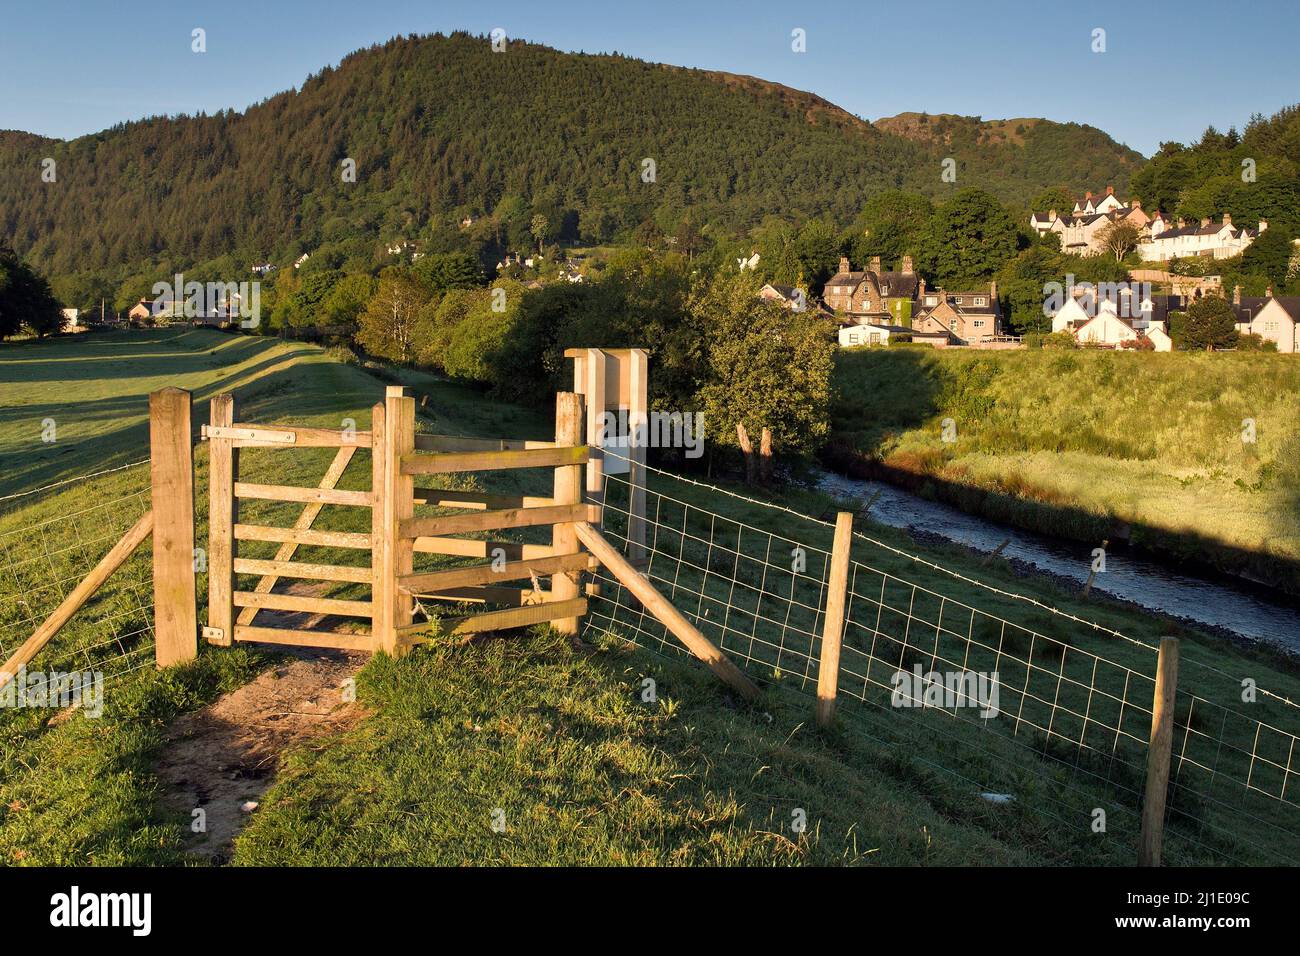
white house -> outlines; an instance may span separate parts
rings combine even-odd
[[[1146,336],[1152,343],[1156,352],[1172,352],[1172,341],[1165,329],[1165,323],[1161,321],[1151,321],[1146,331]]]
[[[1300,351],[1300,297],[1275,297],[1271,293],[1264,297],[1242,297],[1239,286],[1234,289],[1233,310],[1237,319],[1237,330],[1242,334],[1258,334],[1263,340],[1274,342],[1279,352],[1292,353]]]
[[[1182,259],[1197,256],[1211,257],[1217,259],[1229,258],[1241,254],[1268,226],[1267,220],[1260,220],[1257,229],[1233,226],[1231,214],[1225,213],[1220,224],[1214,224],[1210,218],[1203,218],[1198,225],[1188,225],[1182,218],[1171,228],[1162,220],[1158,221],[1161,228],[1157,231],[1153,222],[1150,240],[1139,243],[1138,252],[1144,261],[1168,261],[1176,257]]]
[[[1108,301],[1103,301],[1094,317],[1076,327],[1074,332],[1076,340],[1081,344],[1117,347],[1127,342],[1136,341],[1139,335],[1129,320],[1119,317],[1113,304]]]
[[[843,327],[839,331],[838,335],[840,347],[848,347],[874,345],[887,345],[891,333],[903,333],[910,334],[912,330],[906,327],[869,324],[862,324]]]
[[[1051,209],[1045,214],[1032,212],[1029,226],[1040,234],[1054,233],[1059,235],[1062,251],[1083,256],[1097,255],[1106,251],[1101,238],[1102,231],[1112,223],[1124,221],[1130,222],[1140,231],[1145,231],[1149,221],[1140,201],[1135,199],[1123,204],[1115,195],[1113,187],[1108,186],[1104,195],[1096,198],[1090,190],[1082,199],[1075,201],[1072,213],[1058,217],[1057,210]]]

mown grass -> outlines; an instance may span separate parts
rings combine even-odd
[[[397,662],[379,656],[360,675],[360,693],[372,715],[355,729],[314,749],[294,752],[236,849],[236,863],[951,863],[1130,863],[1135,812],[1117,796],[1116,763],[1030,736],[1010,739],[932,712],[898,712],[846,697],[837,729],[813,732],[807,685],[795,674],[755,670],[770,686],[760,709],[740,707],[698,666],[625,645],[633,630],[584,630],[585,647],[575,648],[542,630],[458,647],[428,646]],[[0,861],[180,863],[184,820],[160,811],[151,767],[161,725],[252,675],[268,658],[203,646],[198,663],[171,676],[140,667],[111,677],[107,715],[50,724],[48,712],[0,713],[3,765]],[[257,374],[213,378],[202,397],[234,382],[244,421],[366,427],[383,382],[310,346],[258,341]],[[137,468],[0,507],[0,540],[15,542],[0,564],[37,549],[61,579],[75,579],[104,549],[86,545],[86,519],[68,518],[89,506],[142,491]],[[855,559],[1149,674],[1151,652],[957,580],[895,554],[859,542]],[[998,562],[987,567],[956,548],[919,548],[899,532],[860,523],[869,534],[975,578],[1050,603],[1152,644],[1169,623],[1105,601],[1086,602]],[[414,373],[383,371],[430,397],[419,416],[423,430],[500,437],[549,437],[552,409],[500,406],[471,390]],[[39,659],[94,664],[149,645],[147,630],[104,642],[103,623],[147,618],[148,560],[139,559]],[[1184,629],[1184,686],[1211,701],[1229,701],[1243,675],[1294,700],[1300,684],[1283,664]],[[1170,860],[1195,863],[1263,861],[1251,844],[1267,838],[1248,817],[1219,813],[1211,830],[1168,840]],[[247,449],[240,468],[249,479],[315,485],[333,452]],[[160,349],[182,379],[229,338],[212,332],[149,332],[95,348]],[[651,489],[788,536],[797,519],[655,476]],[[11,647],[28,619],[57,602],[61,586],[42,592],[0,569],[0,641]],[[111,449],[126,462],[145,455],[127,446],[132,427],[104,418],[72,448],[56,476],[79,473],[70,462]],[[79,362],[81,341],[23,346],[57,383],[59,361]],[[544,493],[550,477],[542,472],[487,475],[487,490]],[[157,376],[117,377],[121,406],[138,415]],[[822,514],[835,504],[812,492],[787,489],[777,499],[805,513]],[[326,508],[317,526],[360,530],[369,518],[357,509]],[[79,392],[63,385],[41,399],[60,416],[75,414]],[[297,509],[259,502],[246,519],[287,525]],[[342,485],[367,488],[370,462],[360,452]],[[1251,712],[1291,727],[1293,711],[1267,700]],[[195,451],[199,512],[205,515],[206,450]],[[1091,831],[1093,808],[1113,807],[1108,833]],[[978,796],[987,789],[1015,793],[1015,803],[996,807]],[[661,705],[643,704],[641,679],[655,678]],[[807,810],[808,830],[799,835],[788,826],[795,808]],[[828,530],[816,525],[800,539],[824,547]],[[302,550],[301,559],[341,560],[339,553]],[[491,810],[505,810],[506,832],[492,831]],[[49,522],[24,549],[19,531]],[[31,421],[10,421],[24,437]],[[129,525],[129,508],[113,520]]]
[[[1289,355],[1030,351],[979,353],[908,348],[843,350],[837,357],[829,459],[842,467],[857,463],[970,510],[1023,527],[1094,542],[1127,535],[1138,545],[1256,575],[1300,592],[1300,434],[1293,409],[1300,394],[1300,365]],[[941,423],[951,418],[956,441],[944,442]],[[1254,442],[1242,440],[1252,421]]]

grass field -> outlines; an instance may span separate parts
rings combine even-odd
[[[234,864],[374,863],[1131,864],[1136,810],[1115,793],[1126,768],[1028,736],[1016,738],[930,712],[896,712],[847,695],[834,730],[814,730],[806,679],[755,654],[749,669],[767,688],[761,706],[742,706],[699,667],[638,634],[635,615],[609,600],[576,646],[544,629],[458,646],[430,645],[397,662],[379,656],[360,673],[359,696],[369,715],[357,727],[287,755],[277,781],[235,845]],[[245,682],[276,659],[260,650],[202,648],[197,662],[161,675],[149,668],[148,559],[140,556],[35,662],[104,664],[110,680],[104,717],[52,720],[49,711],[0,712],[0,860],[11,863],[182,863],[186,817],[165,809],[153,767],[169,722]],[[7,408],[0,452],[40,456],[5,493],[144,458],[144,395],[159,384],[188,383],[202,420],[210,394],[234,386],[244,420],[364,428],[384,382],[314,347],[199,332],[157,331],[28,344],[0,353],[0,394]],[[0,641],[7,650],[146,505],[143,468],[0,503]],[[1073,675],[1073,648],[1149,674],[1152,645],[1171,625],[1104,601],[1086,602],[1000,563],[986,565],[955,549],[926,548],[927,560],[1124,632],[1135,644],[992,592],[861,541],[854,559],[1051,636],[1066,650],[1056,662],[1027,654],[1042,667]],[[1294,805],[1258,796],[1249,806],[1225,783],[1185,819],[1171,819],[1167,859],[1187,863],[1268,862],[1293,851]],[[422,430],[493,437],[550,437],[550,409],[489,404],[477,392],[412,373],[399,375],[431,400],[419,415]],[[1281,695],[1300,700],[1300,683],[1291,666],[1180,628],[1184,643],[1184,686],[1207,702],[1232,703],[1243,674]],[[829,533],[820,524],[795,532],[797,519],[658,476],[651,498],[688,502],[823,548]],[[250,479],[314,485],[333,453],[328,450],[247,450],[240,468]],[[73,423],[86,394],[94,407],[115,408],[59,433],[57,456],[31,440],[42,417]],[[495,475],[487,490],[541,492],[550,476]],[[818,515],[834,504],[810,492],[786,490],[775,502]],[[1252,715],[1295,730],[1294,708],[1263,698]],[[334,507],[323,512],[319,527],[347,529],[362,518]],[[260,502],[259,522],[287,524],[295,509]],[[883,544],[918,551],[902,534],[864,525]],[[82,375],[88,354],[113,373],[109,382]],[[1089,827],[1096,807],[1115,808],[1104,834]],[[1002,807],[979,798],[983,790],[1014,793],[1016,802]],[[349,469],[343,487],[366,487],[368,466]],[[206,450],[195,452],[199,501],[206,487]],[[644,678],[656,681],[658,702],[641,700]],[[705,577],[697,589],[717,597],[719,582]],[[803,833],[790,828],[799,810],[809,821]],[[8,411],[10,397],[25,401],[26,413]],[[497,809],[505,832],[491,828]]]
[[[1300,392],[1300,364],[1290,355],[1026,351],[990,353],[903,348],[842,350],[837,360],[830,460],[839,467],[880,474],[996,520],[1094,543],[1109,538],[1225,567],[1300,592],[1300,430],[1295,411]],[[952,441],[943,441],[943,420],[953,419]]]

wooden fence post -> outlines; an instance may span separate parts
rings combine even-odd
[[[412,623],[414,615],[414,598],[398,586],[397,579],[413,572],[413,539],[403,537],[400,530],[401,522],[412,517],[414,512],[414,476],[402,474],[402,462],[415,454],[415,403],[402,386],[387,386],[385,400],[383,439],[384,479],[381,492],[376,492],[382,500],[382,524],[372,545],[380,547],[379,573],[383,576],[381,597],[388,603],[385,609],[374,607],[378,648],[393,656],[402,656],[410,647],[398,641],[398,628]],[[372,500],[372,509],[381,502]],[[382,629],[377,625],[381,619],[384,623]]]
[[[152,483],[154,611],[157,666],[162,667],[194,659],[197,655],[197,624],[193,476],[191,434],[191,397],[189,391],[168,387],[150,394],[151,479]]]
[[[577,446],[582,444],[583,404],[582,396],[568,392],[558,392],[556,398],[555,443],[561,446]],[[581,504],[584,467],[580,464],[555,467],[553,497],[557,505]],[[577,572],[552,574],[550,600],[558,602],[578,598],[581,590]],[[557,555],[571,554],[579,550],[578,538],[572,522],[563,522],[553,525],[552,545]],[[555,619],[551,626],[562,634],[576,635],[578,631],[578,618]]]
[[[834,716],[837,691],[841,644],[846,614],[848,574],[849,574],[853,513],[841,511],[837,515],[821,644],[816,709],[817,723],[824,727],[830,725]]]
[[[396,636],[393,614],[396,602],[395,593],[397,584],[386,542],[389,537],[386,513],[388,473],[387,452],[386,404],[378,401],[372,408],[371,427],[372,442],[371,447],[372,465],[371,488],[371,557],[372,585],[371,602],[373,651],[395,646]]]
[[[233,601],[235,543],[233,527],[237,519],[233,485],[239,454],[231,438],[209,438],[209,543],[207,560],[208,576],[208,643],[229,647],[233,641],[234,608]],[[231,428],[235,421],[235,403],[232,393],[221,393],[210,401],[210,423],[212,427]]]
[[[1163,830],[1173,740],[1175,699],[1180,652],[1179,639],[1165,636],[1160,642],[1152,712],[1152,724],[1147,766],[1147,775],[1138,860],[1140,866],[1160,867]]]

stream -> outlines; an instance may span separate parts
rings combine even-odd
[[[1300,607],[1286,595],[1228,577],[1214,578],[1178,570],[1170,564],[1136,552],[1107,551],[1105,572],[1096,574],[1093,590],[1175,617],[1235,633],[1244,638],[1269,641],[1300,652]],[[881,524],[944,539],[989,554],[1006,541],[1001,555],[1055,576],[1076,581],[1082,586],[1090,575],[1091,546],[1007,526],[916,495],[883,482],[856,479],[823,471],[817,482],[817,489],[840,498],[854,498],[865,504],[875,498],[866,516]]]

